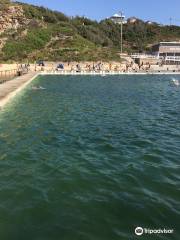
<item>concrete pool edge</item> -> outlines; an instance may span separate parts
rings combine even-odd
[[[77,72],[61,71],[57,72],[59,71],[51,72],[46,71],[44,72],[40,72],[39,75],[67,75],[71,76],[76,75],[80,76],[83,75],[95,75],[99,76],[112,75],[180,75],[180,72],[116,72],[112,71],[108,72]]]
[[[130,72],[82,72],[68,72],[64,71],[60,72],[49,72],[45,71],[47,72],[31,72],[26,75],[24,75],[1,85],[0,88],[0,92],[6,90],[3,97],[0,94],[0,110],[2,110],[6,105],[8,103],[20,92],[30,83],[36,78],[39,76],[55,75],[60,76],[99,76],[114,75],[118,76],[119,75],[132,75],[130,76],[137,75],[180,75],[180,72],[147,72],[149,73],[143,72],[136,72],[138,73]],[[8,90],[8,85],[10,86]]]
[[[20,92],[30,83],[36,78],[39,76],[39,73],[36,73],[32,72],[30,73],[22,76],[3,84],[3,85],[0,86],[0,91],[4,92],[4,96],[1,96],[0,101],[0,110],[2,110],[6,105],[8,103]]]

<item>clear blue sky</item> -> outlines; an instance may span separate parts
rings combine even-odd
[[[138,17],[145,20],[152,20],[161,23],[169,24],[169,18],[171,17],[173,18],[172,23],[180,26],[180,0],[19,0],[19,1],[47,7],[54,10],[58,10],[64,13],[69,16],[83,15],[92,19],[100,20],[110,16],[120,10],[122,10],[127,17],[134,16]]]

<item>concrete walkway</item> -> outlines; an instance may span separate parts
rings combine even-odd
[[[38,74],[37,72],[31,72],[27,74],[16,78],[0,85],[0,109],[2,109],[16,94],[27,86]]]

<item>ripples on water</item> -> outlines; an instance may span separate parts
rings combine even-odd
[[[170,76],[133,76],[81,77],[70,77],[45,76],[37,79],[0,114],[0,239],[5,240],[27,239],[40,240],[55,240],[59,239],[68,240],[103,240],[136,239],[133,229],[137,226],[152,228],[175,228],[175,235],[145,236],[140,239],[180,239],[179,227],[180,219],[180,207],[179,203],[180,191],[180,88],[171,86],[170,81]],[[33,85],[46,87],[43,91],[30,89]]]

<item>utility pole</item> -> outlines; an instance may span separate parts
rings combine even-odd
[[[170,27],[172,24],[172,20],[173,20],[171,16],[169,19],[170,23]]]
[[[123,51],[123,14],[124,13],[120,12],[121,20],[121,55]]]
[[[175,25],[177,25],[177,22],[180,22],[180,19],[176,19],[171,17],[169,18],[170,26]]]

